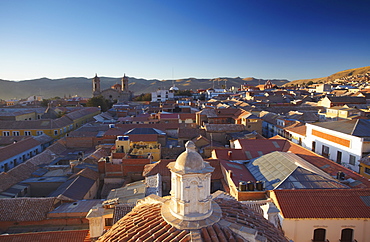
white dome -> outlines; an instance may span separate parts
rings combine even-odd
[[[177,91],[180,89],[178,87],[174,86],[173,86],[168,90],[173,91]]]
[[[195,145],[192,141],[188,141],[185,145],[186,149],[183,153],[179,155],[175,163],[174,169],[182,171],[185,173],[195,173],[200,171],[204,169],[205,167],[205,163],[203,159],[199,153],[195,151]]]

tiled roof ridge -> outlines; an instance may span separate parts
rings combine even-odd
[[[331,219],[340,218],[342,219],[347,218],[368,219],[370,216],[370,208],[364,199],[370,197],[370,188],[356,188],[352,189],[302,189],[292,190],[290,189],[274,190],[277,201],[276,202],[277,207],[285,218],[299,218],[303,219],[316,218]]]
[[[39,198],[33,197],[23,197],[21,198],[8,198],[0,199],[0,221],[38,221],[46,219],[48,213],[52,210],[54,205],[55,197],[43,197]]]
[[[177,229],[166,222],[161,215],[161,211],[162,203],[147,203],[139,204],[129,213],[112,226],[113,227],[97,240],[100,241],[164,241],[246,241],[241,235],[254,236],[256,240],[267,241],[274,241],[278,242],[287,241],[282,232],[277,229],[262,216],[237,201],[233,201],[229,199],[218,198],[214,200],[224,209],[221,221],[209,226],[204,227],[203,229],[187,230],[181,230]]]
[[[49,150],[45,150],[45,151],[31,158],[6,172],[4,172],[0,173],[0,181],[1,179],[0,188],[0,192],[3,191],[29,177],[32,173],[38,169],[38,165],[44,164],[48,164],[55,154]]]
[[[42,144],[37,140],[32,137],[32,136],[25,139],[21,140],[0,148],[0,161],[2,161],[13,157],[19,154],[27,151],[31,149],[36,147]]]
[[[90,241],[89,236],[89,230],[84,229],[86,230],[71,230],[55,231],[33,232],[22,233],[16,234],[12,234],[0,235],[0,241],[14,242],[23,241],[52,241],[59,242],[66,241],[70,242],[75,241],[82,241],[80,242],[87,241],[85,242]]]
[[[88,178],[92,180],[97,180],[99,177],[99,173],[95,171],[88,167],[87,167],[83,169],[77,173],[74,174],[67,179],[71,179],[78,176],[82,176],[86,178]]]

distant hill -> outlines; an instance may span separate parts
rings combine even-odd
[[[285,84],[285,86],[289,86],[291,85],[307,83],[311,81],[315,83],[324,83],[335,80],[336,79],[343,78],[341,77],[354,76],[360,74],[364,74],[368,72],[370,72],[370,66],[366,66],[368,67],[365,67],[350,69],[338,72],[331,75],[327,77],[316,78],[312,79],[307,79],[295,80]]]
[[[92,97],[92,78],[78,77],[68,77],[70,78],[56,79],[52,79],[44,78],[32,80],[19,81],[15,82],[13,81],[0,80],[0,99],[22,98],[26,98],[32,95],[40,95],[46,98],[56,97],[57,96],[62,97],[72,95],[78,95],[84,97]],[[189,89],[194,90],[212,88],[210,87],[219,88],[226,84],[226,87],[234,86],[239,88],[241,84],[255,85],[263,84],[268,80],[256,79],[251,77],[243,79],[239,77],[233,78],[227,78],[205,79],[190,78],[174,80],[148,80],[129,77],[129,89],[133,91],[136,96],[142,93],[149,93],[158,89],[169,89],[173,84],[181,90]],[[103,90],[117,83],[120,83],[121,78],[100,77],[101,83],[101,89]],[[273,84],[281,86],[290,81],[287,80],[271,80]]]

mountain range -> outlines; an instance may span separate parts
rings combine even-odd
[[[39,95],[45,98],[60,97],[77,95],[83,97],[92,97],[92,78],[78,77],[67,77],[69,78],[55,79],[42,78],[33,80],[17,81],[12,81],[0,80],[0,99],[5,100],[15,98],[19,99],[28,97],[34,95]],[[232,86],[239,87],[243,84],[254,85],[252,86],[263,84],[268,80],[251,78],[243,78],[238,77],[234,78],[225,78],[205,79],[189,78],[174,80],[149,80],[129,77],[129,89],[134,92],[134,95],[139,95],[143,93],[149,93],[159,89],[168,89],[174,85],[181,90],[191,90],[196,91],[197,89],[220,88],[225,84],[227,88]],[[101,82],[101,90],[107,89],[115,84],[120,83],[121,78],[103,77],[99,77]],[[288,80],[270,80],[275,84],[279,86],[289,82]]]
[[[80,77],[67,77],[69,78],[55,79],[42,78],[38,79],[19,81],[12,81],[0,80],[0,99],[4,100],[14,98],[20,99],[35,95],[39,95],[45,98],[60,97],[77,95],[83,97],[92,97],[92,78]],[[231,87],[231,86],[238,87],[243,84],[255,86],[264,83],[268,80],[264,79],[257,79],[252,77],[244,78],[236,77],[234,78],[224,77],[209,79],[188,78],[173,80],[159,80],[155,79],[149,80],[131,77],[129,77],[129,89],[134,92],[134,95],[139,95],[143,93],[149,93],[159,89],[168,89],[174,85],[181,90],[192,90],[214,88]],[[324,83],[338,78],[360,74],[364,74],[370,72],[370,66],[341,71],[326,77],[311,79],[303,79],[290,82],[284,79],[274,79],[270,82],[279,86],[297,84],[307,83],[312,80],[315,83],[323,82]],[[107,89],[115,84],[120,83],[121,78],[104,77],[100,77],[101,83],[101,90]]]

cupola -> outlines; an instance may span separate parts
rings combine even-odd
[[[196,150],[195,144],[191,141],[188,141],[185,146],[186,147],[186,151],[179,155],[176,161],[169,164],[168,166],[171,172],[171,199],[166,202],[162,207],[162,216],[167,222],[178,228],[185,229],[198,229],[204,226],[210,225],[218,221],[220,217],[221,211],[218,205],[212,201],[212,196],[210,195],[211,185],[211,174],[214,169],[209,163],[204,161],[200,154]]]

